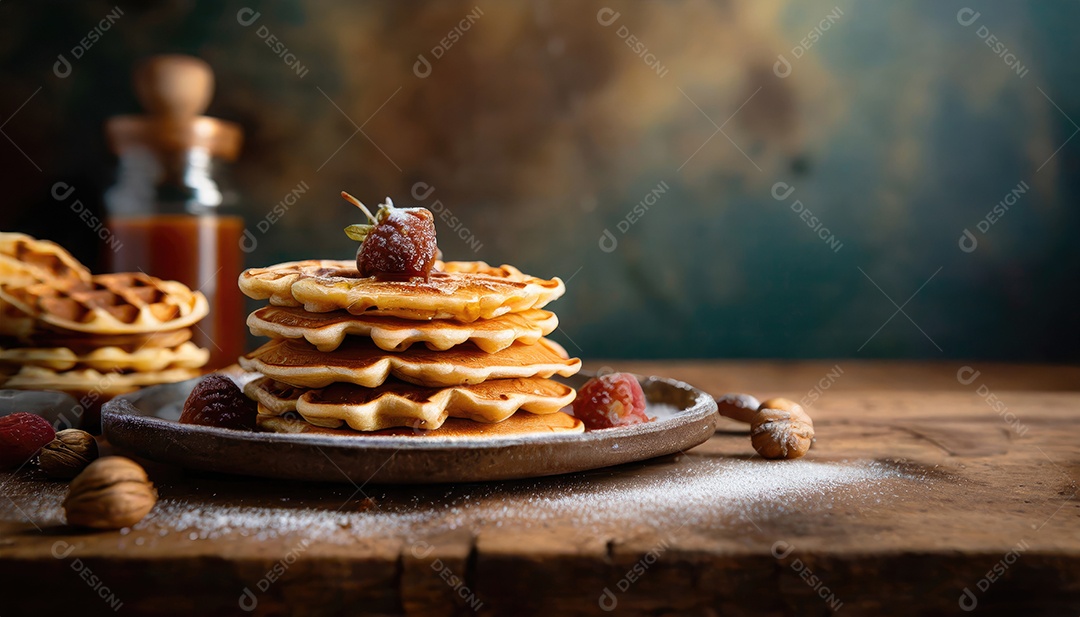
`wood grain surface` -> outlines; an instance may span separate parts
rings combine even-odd
[[[556,478],[445,487],[383,487],[345,476],[340,484],[304,484],[200,474],[147,463],[163,499],[149,518],[127,531],[82,533],[64,526],[59,506],[66,486],[27,470],[0,475],[0,580],[4,581],[0,614],[112,614],[119,602],[119,614],[279,614],[606,614],[691,615],[1080,615],[1080,391],[1080,372],[1074,367],[983,365],[947,364],[862,363],[845,361],[789,363],[617,363],[620,369],[680,378],[718,395],[731,391],[801,399],[818,389],[811,408],[818,439],[804,460],[768,462],[755,456],[744,425],[725,421],[713,439],[689,452],[643,463]]]

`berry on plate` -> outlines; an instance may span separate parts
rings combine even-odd
[[[187,398],[179,421],[182,423],[254,431],[257,412],[257,404],[245,395],[234,382],[226,376],[218,374],[210,374],[198,383]]]
[[[588,429],[600,429],[648,422],[649,418],[645,413],[645,397],[640,384],[633,375],[626,373],[612,373],[591,379],[579,390],[573,404],[574,416],[582,421]]]

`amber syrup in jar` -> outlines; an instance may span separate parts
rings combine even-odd
[[[105,195],[109,227],[116,239],[105,256],[112,272],[143,272],[162,279],[178,281],[206,295],[210,308],[208,316],[192,327],[192,341],[211,352],[207,371],[234,364],[245,346],[244,301],[236,283],[244,265],[240,242],[245,223],[238,213],[238,199],[228,183],[228,164],[238,156],[242,133],[236,124],[203,115],[213,89],[213,73],[203,61],[187,56],[156,56],[143,63],[135,72],[136,93],[149,114],[111,117],[105,125],[110,145],[119,158],[118,179]]]

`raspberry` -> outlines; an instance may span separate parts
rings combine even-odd
[[[183,423],[234,429],[254,431],[257,411],[256,403],[244,395],[232,380],[222,374],[211,374],[199,382],[192,391],[186,401],[179,421]]]
[[[579,391],[573,403],[574,416],[579,419],[590,429],[600,429],[648,422],[649,418],[645,413],[645,399],[643,391],[638,381],[633,375],[626,373],[614,373],[590,379]]]
[[[408,280],[414,278],[427,278],[433,267],[437,252],[436,233],[432,213],[425,208],[395,208],[390,200],[379,208],[378,213],[372,216],[362,204],[346,193],[342,193],[343,197],[362,208],[373,224],[369,225],[352,225],[345,229],[348,236],[361,242],[356,258],[357,268],[361,276],[389,280]]]
[[[19,412],[0,418],[0,468],[9,468],[18,467],[36,455],[39,450],[55,438],[55,431],[49,422],[40,416],[31,413]]]

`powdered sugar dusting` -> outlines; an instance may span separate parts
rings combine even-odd
[[[130,531],[141,537],[154,538],[178,534],[191,541],[245,538],[263,540],[293,536],[341,544],[393,537],[408,537],[463,528],[477,533],[488,527],[532,529],[571,519],[581,529],[603,534],[644,523],[657,529],[670,530],[685,526],[722,527],[834,506],[836,502],[877,498],[881,502],[893,497],[898,483],[911,483],[917,479],[888,464],[872,461],[837,462],[748,460],[690,455],[677,462],[645,465],[631,473],[604,470],[577,475],[517,482],[437,487],[365,487],[364,491],[375,503],[362,508],[364,496],[343,488],[341,502],[281,498],[281,507],[240,505],[245,499],[200,499],[170,498],[168,484],[160,486],[162,498],[151,514]],[[6,487],[13,499],[0,505],[0,520],[25,521],[20,509],[42,527],[63,523],[60,504],[67,487],[60,482],[42,490],[41,483],[15,478]],[[264,485],[257,490],[264,494],[274,485]]]
[[[803,508],[812,500],[822,504],[844,496],[844,487],[857,486],[859,494],[864,496],[874,491],[874,487],[890,479],[911,479],[892,467],[874,462],[840,463],[820,463],[804,460],[772,462],[704,458],[691,467],[668,469],[646,468],[649,482],[628,482],[611,486],[599,486],[588,483],[567,483],[562,490],[548,490],[528,495],[524,503],[506,512],[507,516],[519,515],[531,523],[567,518],[590,527],[617,526],[632,522],[649,521],[657,528],[718,524],[733,520],[767,518]]]
[[[684,412],[686,410],[682,407],[666,403],[647,402],[645,413],[652,420],[663,420],[671,418]]]
[[[0,500],[0,520],[6,521],[25,522],[29,520],[41,528],[62,524],[64,520],[62,502],[67,493],[68,483],[55,481],[47,482],[29,482],[17,476],[6,480],[0,480],[0,493],[10,498],[5,500]]]

